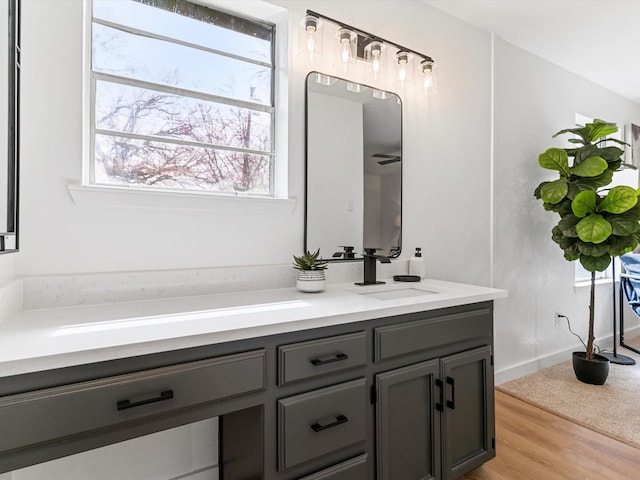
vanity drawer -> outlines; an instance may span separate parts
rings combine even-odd
[[[349,334],[335,336],[297,343],[285,345],[278,347],[278,384],[282,385],[330,373],[364,365],[366,361],[366,333],[362,331]]]
[[[11,435],[0,435],[0,452],[21,447],[167,412],[199,404],[236,396],[265,388],[265,349],[154,369],[0,398],[0,425],[11,431]]]
[[[278,456],[280,470],[284,470],[312,459],[363,441],[366,436],[366,413],[367,409],[365,379],[363,378],[286,398],[278,401]]]
[[[402,323],[376,328],[374,333],[375,341],[375,358],[376,362],[399,356],[427,350],[447,345],[454,345],[458,343],[479,338],[487,337],[492,332],[492,311],[488,308],[480,308],[480,309],[415,321]]]
[[[298,480],[367,480],[367,454],[363,454],[361,455],[335,465],[331,467],[302,478]]]

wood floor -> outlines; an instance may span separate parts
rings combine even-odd
[[[631,480],[640,479],[640,450],[583,427],[496,390],[496,426],[497,456],[478,469],[462,477],[463,480],[566,480],[600,479],[605,480]]]

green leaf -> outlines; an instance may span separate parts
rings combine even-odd
[[[577,246],[575,243],[570,246],[569,247],[564,249],[564,258],[569,261],[573,261],[578,259],[582,256]]]
[[[638,240],[636,239],[634,235],[624,236],[616,236],[612,235],[606,242],[609,246],[608,254],[615,256],[620,256],[633,251],[638,244]]]
[[[604,139],[597,143],[604,142],[612,142],[616,143],[620,145],[626,146],[630,145],[628,143],[618,139],[612,138],[606,138],[608,139]]]
[[[639,217],[628,211],[622,214],[603,214],[604,218],[612,225],[612,234],[622,236],[632,235],[634,233],[640,230]]]
[[[576,226],[576,231],[580,240],[585,242],[600,243],[604,242],[612,233],[612,228],[611,224],[598,214],[593,213],[582,219]]]
[[[606,170],[603,174],[596,177],[590,178],[585,178],[579,181],[590,181],[595,188],[603,187],[609,185],[613,179],[613,175],[615,168]]]
[[[591,144],[588,144],[580,148],[572,149],[567,151],[568,155],[574,157],[574,166],[581,163],[588,158],[595,156],[600,156],[599,148]]]
[[[545,203],[544,202],[543,207],[548,211],[552,211],[558,213],[561,217],[568,214],[572,213],[571,208],[571,201],[566,198],[557,204]]]
[[[609,162],[609,169],[615,171],[619,171],[622,164],[622,160],[620,159],[612,161]]]
[[[552,138],[554,138],[561,134],[570,133],[580,136],[585,144],[589,143],[590,139],[588,130],[583,127],[578,128],[566,129],[561,130],[552,136]]]
[[[611,134],[616,133],[618,129],[617,125],[613,123],[609,123],[599,120],[594,120],[594,122],[586,124],[585,127],[587,128],[591,142],[594,142],[601,138]]]
[[[576,244],[581,254],[594,257],[598,257],[609,253],[609,246],[607,242],[600,244],[596,244],[588,242],[583,242],[578,240]]]
[[[557,148],[551,148],[539,155],[538,161],[541,167],[552,170],[559,171],[562,176],[569,177],[571,173],[568,163],[568,158],[567,154],[563,149]]]
[[[585,269],[586,270],[591,272],[598,271],[603,271],[607,269],[611,261],[611,257],[609,254],[595,257],[584,255],[580,257],[580,262]]]
[[[546,183],[541,189],[541,196],[543,201],[547,203],[555,204],[559,203],[563,199],[564,199],[568,191],[567,178],[562,177],[555,181]]]
[[[606,196],[603,199],[599,206],[600,211],[608,212],[618,214],[623,213],[634,207],[638,202],[638,196],[636,190],[627,186],[616,186],[610,190]]]
[[[624,151],[618,147],[610,146],[611,147],[599,148],[598,155],[608,161],[612,161],[619,160],[624,153]]]
[[[595,156],[588,158],[578,165],[572,168],[571,169],[572,174],[582,177],[596,177],[600,175],[605,171],[606,171],[609,165],[605,159],[599,156]]]
[[[578,217],[582,218],[594,211],[596,207],[597,195],[595,191],[589,190],[585,190],[587,191],[580,192],[574,199],[571,204],[571,208],[574,214]]]
[[[576,228],[577,223],[582,219],[572,214],[562,216],[562,219],[558,222],[557,227],[563,236],[573,238],[577,237]]]

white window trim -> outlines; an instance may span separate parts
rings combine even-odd
[[[222,0],[190,0],[196,3],[262,21],[267,21],[275,25],[275,47],[274,96],[275,110],[274,139],[275,163],[272,168],[273,196],[168,190],[160,190],[128,186],[117,187],[91,184],[90,178],[92,153],[91,128],[91,42],[92,0],[85,0],[84,7],[82,109],[82,167],[81,184],[73,183],[68,185],[68,190],[75,204],[79,205],[190,210],[228,211],[237,208],[247,213],[253,211],[260,212],[271,211],[291,214],[297,202],[297,198],[289,198],[288,183],[288,78],[289,64],[288,59],[289,29],[287,9],[259,0],[236,1]]]

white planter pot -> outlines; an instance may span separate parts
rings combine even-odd
[[[301,270],[298,271],[296,287],[303,292],[319,292],[324,290],[326,285],[325,270]]]

